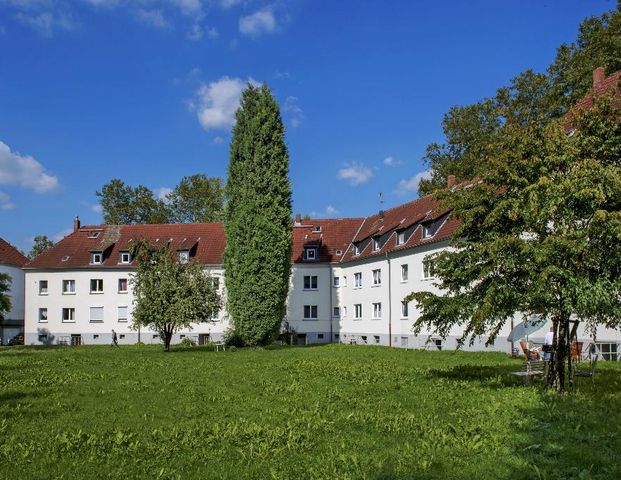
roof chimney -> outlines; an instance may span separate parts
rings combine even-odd
[[[295,218],[295,225],[301,225],[301,219],[302,221],[301,215],[300,213],[296,213]]]
[[[600,84],[604,81],[606,74],[605,76],[605,71],[603,67],[597,67],[593,72],[593,88],[596,89],[598,88]]]
[[[447,186],[449,189],[456,185],[456,179],[455,175],[449,175],[447,179]]]
[[[76,216],[73,220],[73,232],[77,232],[79,230],[81,225],[80,220],[78,216]]]

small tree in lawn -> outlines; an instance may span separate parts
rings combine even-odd
[[[452,192],[438,192],[438,197],[462,222],[451,249],[434,255],[435,272],[444,293],[418,292],[408,295],[407,301],[416,300],[422,313],[413,326],[416,334],[426,327],[446,336],[454,325],[464,327],[462,342],[480,335],[489,335],[488,343],[492,343],[500,330],[517,313],[542,316],[551,320],[555,331],[554,359],[547,382],[559,392],[566,388],[565,363],[571,371],[570,346],[571,330],[578,327],[572,320],[581,320],[592,331],[599,324],[613,329],[621,326],[621,122],[621,111],[611,98],[599,98],[591,110],[578,112],[573,119],[576,132],[568,136],[559,123],[543,126],[537,123],[524,126],[506,125],[500,133],[499,140],[488,149],[491,169],[469,188],[460,188]]]
[[[6,273],[0,273],[0,325],[4,322],[5,318],[4,315],[11,310],[11,299],[8,293],[10,291],[11,281],[11,277]]]
[[[246,345],[257,345],[269,343],[277,337],[285,314],[291,264],[291,237],[292,233],[291,188],[288,176],[288,153],[284,138],[284,129],[278,105],[267,86],[255,87],[249,85],[243,94],[240,107],[236,114],[236,123],[231,144],[227,183],[225,189],[227,201],[225,211],[225,227],[227,239],[224,261],[228,308],[235,332]]]
[[[201,265],[191,262],[184,264],[177,260],[175,253],[166,247],[159,249],[144,241],[138,241],[132,250],[138,264],[136,272],[131,281],[135,295],[133,317],[134,317],[133,328],[146,327],[159,332],[164,340],[165,351],[170,351],[171,336],[182,328],[191,328],[192,323],[212,322],[212,315],[220,310],[221,302],[213,281]]]

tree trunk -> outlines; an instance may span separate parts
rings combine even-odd
[[[165,352],[170,352],[170,347],[172,336],[172,331],[165,329],[164,332]]]
[[[555,319],[553,319],[554,337],[554,343],[553,347],[554,355],[549,367],[547,386],[554,388],[558,394],[564,392],[566,379],[565,370],[565,363],[570,359],[569,354],[569,350],[570,346],[569,341],[569,315],[560,315]]]

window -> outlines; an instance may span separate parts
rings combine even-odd
[[[99,339],[99,334],[94,334],[93,337],[93,339]]]
[[[380,342],[380,336],[376,336],[378,335],[374,336],[374,342],[375,344],[379,344]]]
[[[318,233],[322,231],[322,227],[320,226],[314,226],[313,231],[314,232]]]
[[[132,261],[130,252],[120,252],[120,263],[123,264],[128,264]]]
[[[422,238],[428,238],[432,236],[429,226],[425,225],[423,225],[422,228]]]
[[[152,338],[155,339],[159,338],[159,334],[154,334],[153,333]]]
[[[362,287],[362,273],[360,272],[354,274],[355,286],[355,288],[359,288]]]
[[[376,269],[372,271],[373,275],[373,285],[381,285],[381,269]]]
[[[313,275],[314,276],[304,276],[304,289],[306,290],[313,289],[311,290],[315,290],[318,288],[317,284],[318,286],[317,276]]]
[[[48,335],[46,334],[39,334],[38,337],[38,341],[43,343],[47,343],[48,339]]]
[[[63,280],[62,283],[62,293],[65,294],[75,294],[75,280]]]
[[[304,305],[304,319],[317,319],[318,317],[317,305]]]
[[[119,337],[120,340],[125,339],[125,334],[120,334]]]
[[[75,322],[75,308],[63,308],[62,311],[62,322]]]
[[[373,247],[373,251],[379,251],[380,249],[380,243],[378,239],[373,239],[372,242]]]
[[[39,310],[38,319],[39,323],[47,323],[48,321],[48,309],[46,308],[39,308]]]
[[[121,293],[127,293],[128,289],[128,282],[127,278],[119,278],[118,281],[118,292]]]
[[[103,279],[91,279],[90,282],[90,292],[93,293],[103,293]]]
[[[409,315],[409,306],[408,302],[402,301],[401,304],[401,317],[403,318],[407,318]]]
[[[128,320],[128,307],[126,306],[118,306],[117,313],[118,322],[127,322]]]
[[[317,254],[317,250],[314,248],[306,248],[304,252],[304,259],[307,260],[316,260]]]
[[[333,307],[333,317],[340,317],[340,308],[338,307]]]
[[[401,245],[405,243],[405,232],[399,232],[397,235],[397,242],[396,240],[397,245]]]
[[[427,259],[423,261],[423,279],[426,280],[434,278],[434,272],[433,261]]]
[[[360,254],[360,250],[358,245],[354,245],[353,252],[354,250],[354,255],[358,255]]]
[[[211,319],[213,320],[217,320],[219,318],[219,314],[220,312],[218,311],[216,311],[212,313]]]
[[[220,278],[218,277],[213,277],[211,278],[212,286],[215,290],[219,290],[220,286]]]
[[[48,281],[46,280],[40,280],[39,283],[39,294],[42,295],[47,295],[48,293]]]
[[[342,318],[345,318],[347,315],[347,307],[345,306],[343,307],[342,308]]]
[[[93,323],[99,323],[103,322],[104,318],[104,308],[102,307],[90,307],[90,322]]]
[[[380,319],[382,315],[381,308],[381,303],[373,303],[373,318],[376,319]]]
[[[337,249],[335,253],[336,253],[337,256],[341,256],[342,255],[342,251],[341,249]]]
[[[324,334],[318,334],[318,338],[319,340],[324,339]]]
[[[88,235],[88,238],[91,239],[95,239],[99,237],[100,233],[99,231],[90,231]]]
[[[179,251],[178,252],[178,259],[179,263],[183,264],[187,264],[189,261],[190,256],[189,253],[191,253],[187,250],[181,250]]]
[[[408,264],[404,264],[402,265],[401,266],[401,281],[403,282],[407,282],[408,280]]]
[[[103,253],[101,252],[92,252],[91,255],[91,264],[101,264],[103,260]]]
[[[603,359],[607,361],[618,361],[619,359],[617,347],[617,343],[597,343],[598,347]]]
[[[356,304],[354,305],[355,309],[355,319],[361,319],[362,317],[362,304]]]
[[[333,279],[333,286],[335,287],[339,287],[340,283],[340,278],[338,276],[334,276]]]

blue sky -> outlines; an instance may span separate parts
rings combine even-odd
[[[471,103],[494,92],[527,67],[542,70],[551,62],[558,44],[574,40],[580,20],[615,8],[615,2],[598,0],[415,1],[207,0],[0,0],[0,236],[27,251],[34,235],[43,234],[59,240],[70,229],[73,216],[79,215],[83,223],[101,223],[95,192],[114,177],[133,185],[141,183],[163,194],[184,176],[199,173],[225,177],[232,118],[242,88],[247,81],[267,82],[280,102],[287,129],[295,211],[321,216],[363,216],[378,210],[378,192],[383,192],[385,208],[416,197],[416,185],[425,168],[421,160],[427,143],[442,140],[441,119],[451,105]]]

